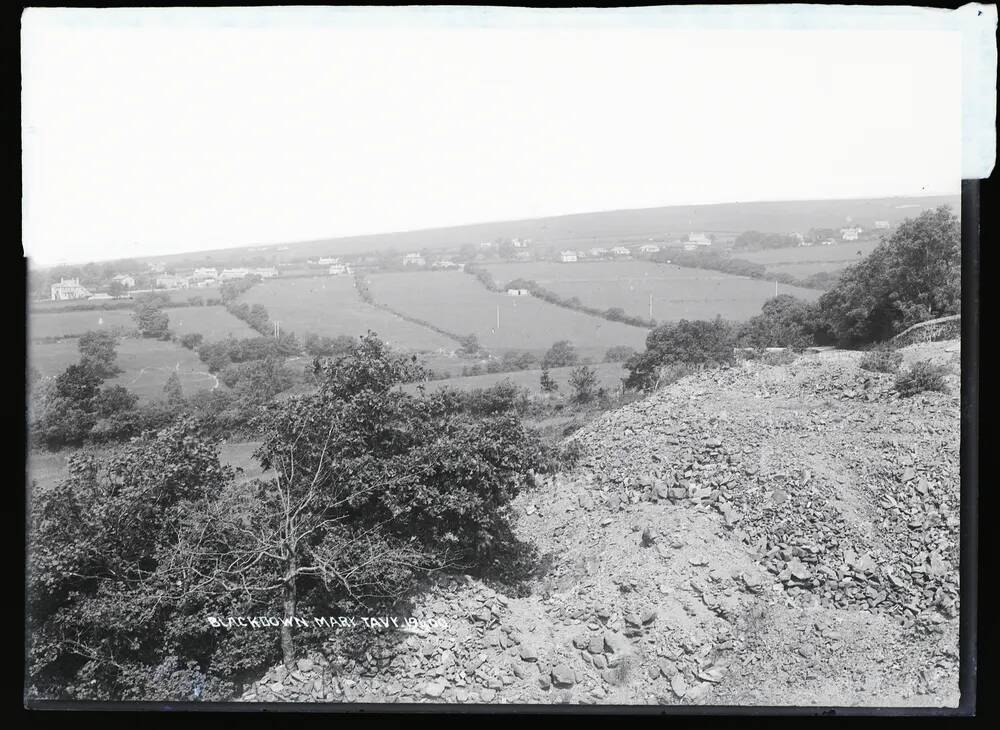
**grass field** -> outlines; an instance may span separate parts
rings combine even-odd
[[[577,297],[583,304],[603,309],[618,307],[633,315],[649,317],[651,302],[653,319],[660,322],[688,319],[712,319],[718,315],[730,320],[743,320],[758,313],[764,302],[775,294],[775,284],[771,282],[712,271],[638,261],[625,262],[585,262],[570,264],[548,262],[489,265],[488,269],[501,286],[516,278],[532,279],[545,288],[565,297]],[[778,292],[789,294],[812,301],[821,293],[816,290],[778,284]]]
[[[220,340],[232,335],[238,338],[257,337],[261,335],[244,322],[231,314],[223,306],[199,306],[170,308],[162,310],[169,315],[169,329],[178,336],[190,333],[201,333],[206,341]]]
[[[452,350],[457,346],[453,340],[425,327],[408,322],[390,313],[367,304],[360,299],[350,276],[325,276],[321,277],[270,280],[256,285],[243,295],[242,300],[250,304],[259,303],[266,308],[272,320],[279,321],[283,331],[295,332],[301,340],[308,332],[329,336],[345,335],[354,336],[362,335],[369,329],[373,330],[383,339],[399,348],[418,351]]]
[[[195,353],[174,343],[148,339],[124,338],[119,342],[117,364],[125,372],[107,381],[106,385],[123,385],[145,400],[158,400],[163,398],[163,388],[170,373],[176,371],[187,395],[200,390],[223,386],[211,375]],[[38,369],[43,376],[49,377],[57,375],[68,366],[79,361],[77,340],[71,338],[54,343],[32,344],[29,348],[29,365]]]
[[[55,312],[41,312],[32,308],[29,318],[29,339],[79,335],[91,330],[131,330],[136,329],[131,310],[102,310]]]
[[[878,244],[878,240],[859,241],[836,243],[828,246],[818,245],[806,247],[792,247],[746,252],[734,252],[735,257],[761,264],[769,268],[775,265],[800,264],[812,264],[817,266],[811,273],[828,270],[835,270],[856,262],[873,251]]]
[[[525,370],[513,372],[458,377],[423,384],[427,392],[432,392],[438,388],[445,387],[466,390],[489,387],[505,380],[509,380],[518,386],[523,387],[534,393],[541,393],[540,378],[541,370]],[[611,391],[615,390],[627,374],[621,363],[598,363],[592,366],[597,372],[599,387],[604,387]],[[570,392],[569,379],[574,367],[552,368],[549,373],[558,384],[560,393]],[[404,391],[415,392],[419,384],[411,383],[403,386]]]
[[[396,310],[427,321],[456,334],[474,333],[482,346],[495,351],[522,349],[543,354],[556,340],[569,339],[585,357],[602,358],[607,349],[614,345],[628,345],[641,350],[647,334],[646,329],[608,321],[547,303],[532,297],[512,297],[488,291],[473,277],[463,272],[440,272],[395,273],[372,275],[369,280],[376,301],[383,302]]]

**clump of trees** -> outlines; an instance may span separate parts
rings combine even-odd
[[[960,312],[961,256],[959,220],[946,205],[903,222],[866,258],[842,272],[836,285],[822,296],[818,302],[833,340],[843,346],[856,346],[885,340],[919,322]]]
[[[555,368],[564,367],[576,364],[579,359],[577,351],[573,344],[567,340],[559,340],[553,344],[543,357],[541,363],[542,368],[548,369]]]
[[[97,376],[104,378],[112,377],[123,371],[116,365],[117,355],[118,337],[111,332],[98,330],[85,332],[79,339],[78,344],[81,364],[89,366]]]
[[[735,249],[755,250],[796,246],[800,240],[794,236],[785,234],[773,233],[768,233],[751,230],[742,233],[736,237],[733,245]]]
[[[763,306],[760,314],[753,317],[740,327],[737,336],[739,346],[761,349],[769,347],[783,347],[798,351],[817,344],[817,340],[823,338],[824,328],[820,309],[815,305],[788,295],[779,295],[768,300]]]
[[[504,406],[487,415],[472,415],[465,398],[449,392],[408,394],[396,386],[420,377],[415,359],[392,352],[374,334],[361,338],[348,354],[319,364],[319,385],[314,392],[268,405],[259,418],[263,441],[256,455],[266,476],[239,484],[191,419],[182,419],[155,435],[147,434],[100,461],[84,456],[72,459],[69,480],[33,496],[29,577],[30,628],[29,693],[81,699],[220,699],[234,691],[234,681],[281,658],[290,665],[310,633],[295,634],[292,617],[329,616],[331,605],[344,612],[388,609],[433,569],[504,575],[534,554],[514,537],[509,520],[509,503],[551,457],[536,435],[523,425],[514,408]],[[209,616],[283,616],[281,631],[225,632],[210,627]]]
[[[143,337],[164,339],[169,339],[170,335],[169,328],[169,317],[163,310],[164,305],[170,301],[161,295],[153,294],[147,294],[136,299],[133,314],[133,318],[140,333]]]
[[[308,333],[303,340],[303,351],[311,357],[327,357],[347,354],[355,344],[355,338],[345,335],[341,335],[334,337],[323,336],[312,333]]]

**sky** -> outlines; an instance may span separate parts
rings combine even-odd
[[[23,234],[24,252],[38,265],[304,240],[603,210],[720,202],[958,193],[961,174],[961,67],[959,34],[939,31],[675,30],[668,27],[469,26],[427,23],[220,24],[209,22],[58,23],[35,14],[22,22]]]

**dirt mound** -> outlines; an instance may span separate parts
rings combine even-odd
[[[803,355],[784,367],[754,362],[688,377],[641,401],[604,415],[572,436],[585,454],[575,471],[557,475],[517,499],[518,533],[541,548],[547,568],[527,597],[507,596],[470,578],[443,578],[421,598],[414,617],[443,619],[447,626],[418,634],[385,633],[363,656],[346,657],[339,641],[292,673],[278,667],[247,691],[245,699],[302,701],[683,704],[955,705],[958,700],[958,617],[959,404],[957,391],[898,398],[890,376],[859,369],[860,353],[834,352]],[[904,347],[904,359],[936,358],[957,367],[956,341]]]

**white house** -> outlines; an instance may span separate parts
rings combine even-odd
[[[403,264],[406,266],[425,266],[426,262],[423,256],[418,253],[408,253],[403,258]]]
[[[560,252],[560,261],[564,263],[577,262],[578,258],[576,251],[568,250]]]
[[[519,288],[510,288],[505,291],[508,296],[529,296],[531,292],[527,289]]]
[[[264,279],[274,278],[278,276],[278,270],[274,267],[262,267],[262,268],[249,269],[249,274],[257,275]]]
[[[626,256],[630,255],[629,249],[623,246],[618,246],[610,249],[610,253],[616,256]]]
[[[432,268],[437,269],[454,269],[459,268],[458,264],[449,260],[439,260],[432,263]]]
[[[829,246],[834,244],[834,243],[833,239],[826,239],[820,243],[822,244],[820,245]]]
[[[196,282],[200,281],[213,280],[218,278],[219,274],[217,269],[212,267],[203,267],[199,268],[196,268],[190,277],[189,277],[191,281]]]
[[[155,286],[158,288],[171,289],[184,289],[189,288],[190,284],[189,280],[185,277],[173,275],[164,275],[156,278],[155,281]]]
[[[340,257],[320,257],[317,262],[317,264],[322,266],[335,264],[340,263]]]
[[[652,244],[645,244],[639,247],[639,251],[644,254],[651,254],[658,253],[660,250],[659,246]]]
[[[330,265],[328,271],[329,275],[345,275],[349,273],[348,267],[342,263],[335,263]]]
[[[847,241],[856,241],[859,237],[860,229],[856,227],[847,228],[841,229],[842,240]]]
[[[600,247],[595,247],[588,250],[591,257],[598,258],[604,256],[608,254],[608,249]]]
[[[525,248],[529,245],[530,239],[521,239],[516,237],[512,239],[512,246],[515,248]]]
[[[246,268],[234,268],[230,269],[223,269],[218,278],[223,281],[244,278],[249,275],[250,271]]]
[[[136,284],[135,278],[130,275],[124,274],[118,274],[113,277],[112,280],[120,283],[123,287],[128,288],[134,288]]]
[[[796,244],[800,247],[810,247],[814,245],[814,243],[812,240],[803,238]]]
[[[113,298],[109,293],[103,292],[99,292],[88,297],[88,300],[107,300]]]
[[[62,278],[59,283],[51,284],[51,300],[71,300],[88,298],[92,294],[85,287],[81,286],[78,278],[70,279]]]
[[[883,229],[881,230],[889,229],[891,226],[890,222],[885,220],[879,220],[874,222],[874,227],[877,229]]]
[[[704,246],[711,246],[712,242],[704,233],[690,233],[685,245]]]

